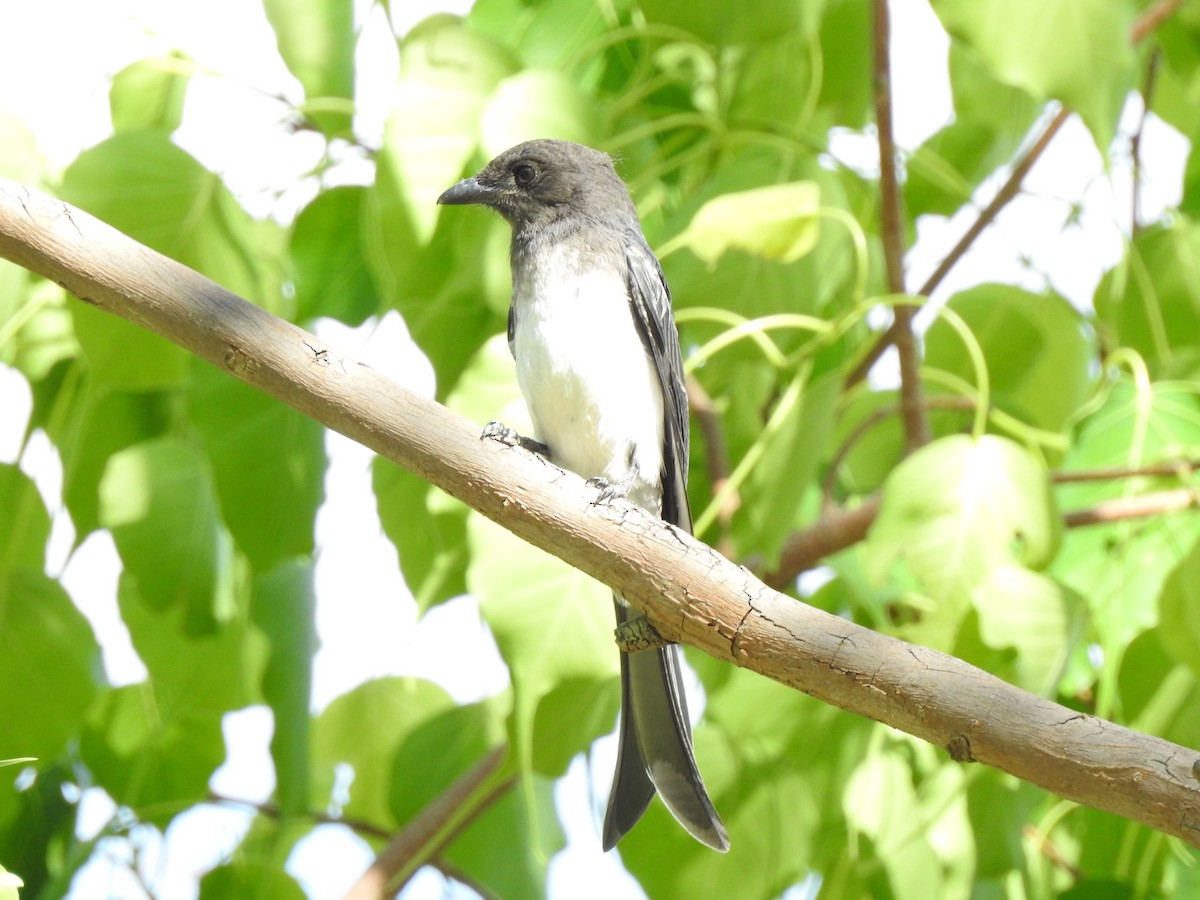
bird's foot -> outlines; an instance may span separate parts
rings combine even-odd
[[[614,631],[616,642],[620,650],[627,653],[661,648],[671,643],[665,639],[643,615],[639,617],[618,623]]]
[[[485,425],[480,435],[481,439],[493,439],[510,446],[519,446],[531,452],[547,458],[550,458],[550,450],[547,445],[533,439],[520,435],[516,430],[505,425],[501,422],[494,420]]]
[[[587,479],[586,483],[600,492],[595,502],[600,503],[627,497],[634,481],[633,476],[618,482],[611,481],[603,476],[594,476]]]

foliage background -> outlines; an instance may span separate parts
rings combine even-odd
[[[1066,252],[1090,210],[1082,193],[1060,203],[1043,253],[1007,282],[961,283],[932,292],[943,312],[923,314],[923,379],[934,443],[907,458],[892,375],[846,384],[885,321],[879,181],[871,157],[870,5],[864,0],[741,4],[479,0],[467,16],[425,19],[397,42],[395,77],[361,67],[367,8],[333,0],[265,0],[265,15],[296,87],[288,97],[262,97],[256,125],[234,124],[223,140],[238,153],[253,153],[256,129],[287,122],[311,158],[306,177],[263,204],[175,142],[201,82],[252,95],[251,83],[176,49],[115,70],[108,88],[112,133],[61,166],[41,156],[37,136],[18,117],[0,114],[0,173],[50,190],[276,313],[308,326],[321,319],[357,326],[395,310],[432,367],[438,398],[478,420],[521,418],[502,337],[508,293],[505,226],[481,213],[439,211],[432,201],[445,186],[517,140],[548,135],[584,141],[617,154],[674,292],[688,362],[713,407],[720,443],[696,433],[691,495],[708,539],[751,567],[773,570],[789,537],[832,509],[853,509],[883,491],[872,532],[799,582],[806,601],[950,653],[1068,705],[1200,748],[1199,517],[1187,512],[1064,529],[1062,514],[1195,487],[1200,349],[1200,167],[1190,155],[1172,209],[1114,213],[1120,251],[1083,298]],[[239,710],[270,710],[273,795],[198,878],[199,896],[302,896],[292,851],[328,821],[348,822],[376,847],[495,745],[512,750],[492,794],[471,798],[473,818],[429,864],[486,896],[539,896],[563,837],[551,789],[590,742],[612,729],[617,692],[605,592],[386,464],[372,466],[379,517],[422,614],[467,592],[476,599],[508,672],[505,688],[469,702],[447,690],[454,677],[375,677],[315,704],[315,520],[325,495],[328,455],[320,428],[152,336],[89,308],[9,264],[0,264],[0,359],[29,386],[28,445],[48,439],[62,463],[62,483],[40,490],[20,465],[0,466],[0,756],[37,758],[0,771],[0,863],[26,880],[25,896],[62,897],[89,859],[115,857],[145,894],[168,896],[144,848],[211,797]],[[649,896],[1132,896],[1200,892],[1200,855],[1163,835],[1071,804],[743,672],[691,656],[707,699],[696,752],[735,842],[728,858],[693,845],[658,806],[621,846],[620,860]],[[1147,104],[1155,122],[1192,140],[1200,126],[1200,5],[1107,0],[937,0],[931,5],[949,34],[953,120],[904,156],[904,240],[957,234],[1063,102],[1076,111],[1109,170],[1128,170]],[[120,556],[116,608],[143,670],[115,678],[50,546],[52,514],[69,516],[76,546],[104,530]],[[353,101],[386,91],[388,114],[379,133],[362,134]],[[81,821],[81,797],[111,797],[102,823]],[[1135,46],[1133,24],[1160,7],[1171,15]],[[1061,473],[1119,469],[1124,476],[1065,481]],[[588,875],[568,869],[557,883],[568,891]],[[440,648],[448,671],[457,664],[451,635]],[[600,798],[611,767],[596,763]]]

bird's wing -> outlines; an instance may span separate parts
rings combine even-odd
[[[644,345],[656,367],[663,396],[664,414],[664,442],[662,458],[662,518],[691,532],[691,517],[687,494],[689,439],[688,408],[680,344],[671,309],[671,296],[659,263],[640,231],[631,229],[622,236],[626,268],[626,283],[635,322]]]

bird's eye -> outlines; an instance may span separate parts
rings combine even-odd
[[[513,176],[517,185],[521,187],[528,187],[535,179],[537,175],[537,170],[531,165],[523,163],[514,167],[513,172]]]

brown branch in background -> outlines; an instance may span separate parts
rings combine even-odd
[[[872,0],[873,18],[873,94],[880,161],[880,181],[882,238],[889,291],[894,294],[906,293],[903,263],[904,247],[901,203],[894,137],[890,72],[890,26],[888,0]],[[907,448],[910,452],[930,442],[930,431],[922,399],[922,387],[919,374],[920,360],[913,328],[914,308],[899,304],[894,308],[893,337],[899,355],[901,408]]]
[[[776,569],[761,576],[764,583],[777,590],[787,589],[800,574],[816,566],[822,560],[863,540],[879,511],[881,495],[877,493],[867,497],[860,506],[852,509],[832,509],[821,516],[810,526],[793,534],[786,543]]]
[[[1177,489],[1103,501],[1092,507],[1065,513],[1063,518],[1065,526],[1072,528],[1154,516],[1200,506],[1200,499],[1196,490],[1189,488]]]
[[[487,808],[514,783],[514,779],[507,779],[500,784],[481,802],[475,804],[467,816],[450,831],[444,830],[447,825],[497,771],[507,755],[507,745],[501,745],[492,750],[427,806],[380,851],[372,864],[345,896],[345,900],[380,900],[393,895],[402,885],[391,883],[400,875],[411,877],[419,867],[412,864],[419,858],[430,859],[450,843],[473,818]]]
[[[1134,45],[1138,44],[1172,15],[1183,5],[1183,0],[1159,0],[1159,2],[1148,8],[1136,19],[1130,30],[1129,39]]]
[[[716,496],[727,483],[732,471],[719,413],[711,398],[698,379],[689,375],[686,379],[686,388],[691,412],[695,418],[706,447],[707,472],[712,495]],[[718,535],[713,544],[722,554],[732,558],[733,552],[729,537],[732,519],[742,502],[736,490],[727,497],[717,513]]]
[[[827,510],[811,525],[791,535],[785,544],[778,567],[762,576],[763,582],[778,590],[785,589],[803,572],[816,566],[825,558],[852,546],[865,538],[879,511],[881,494],[876,492],[865,499],[860,506],[849,510],[835,508]],[[1144,518],[1200,507],[1200,492],[1193,487],[1176,489],[1102,501],[1093,506],[1064,513],[1063,522],[1068,529],[1126,520]],[[1059,482],[1110,479],[1148,475],[1173,475],[1180,471],[1163,466],[1134,470],[1112,470],[1052,475],[1052,480]]]
[[[320,824],[342,825],[361,835],[382,839],[390,838],[390,832],[371,823],[352,818],[329,815],[313,811],[306,811],[298,816]],[[281,820],[287,816],[278,805],[270,803],[262,803],[218,794],[210,790],[207,796],[208,803],[239,806],[249,808],[270,819]]]
[[[1052,481],[1057,484],[1111,480],[1138,477],[1175,477],[1185,478],[1200,466],[1200,459],[1186,459],[1170,460],[1138,467],[1061,471],[1051,473]]]
[[[1160,53],[1157,48],[1149,54],[1146,66],[1145,82],[1142,92],[1143,107],[1138,125],[1131,139],[1131,212],[1130,235],[1135,238],[1141,229],[1139,213],[1143,171],[1141,163],[1141,144],[1150,109],[1160,61]]]
[[[1047,125],[1042,133],[1013,169],[1005,183],[968,232],[963,236],[917,293],[921,296],[929,296],[968,249],[982,231],[1017,194],[1022,180],[1070,115],[1070,111],[1063,107]],[[1138,45],[1151,33],[1182,6],[1183,0],[1161,0],[1141,14],[1130,29],[1130,43]],[[897,326],[895,322],[879,338],[876,343],[845,380],[848,387],[863,381],[887,348],[897,339]]]
[[[1024,178],[1072,113],[1063,106],[1046,126],[1030,148],[1014,167],[1008,178],[972,225],[954,246],[918,291],[918,296],[929,296],[964,255],[974,242],[1009,202],[1017,196]],[[876,343],[847,378],[847,386],[852,386],[862,381],[884,352],[897,338],[897,321],[879,337]]]

